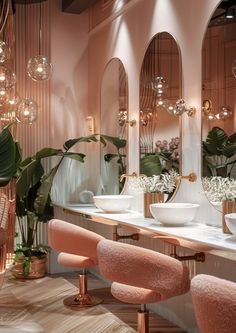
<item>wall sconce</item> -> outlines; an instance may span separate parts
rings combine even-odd
[[[130,120],[126,120],[126,123],[130,125],[130,127],[134,127],[136,124],[136,120],[134,119]]]
[[[87,128],[88,134],[95,134],[95,121],[93,116],[87,116],[86,119]]]
[[[178,99],[174,106],[171,106],[167,108],[167,111],[171,114],[175,115],[176,116],[181,116],[185,111],[189,117],[194,117],[194,116],[196,112],[196,108],[191,106],[190,107],[186,107],[186,103],[185,103],[184,99]]]
[[[229,118],[233,114],[231,108],[228,106],[223,106],[220,108],[220,112],[216,114],[213,113],[212,108],[212,104],[211,100],[207,99],[208,100],[204,100],[203,103],[202,109],[204,114],[208,119],[209,120],[225,120]]]

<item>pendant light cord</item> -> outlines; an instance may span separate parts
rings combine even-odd
[[[40,1],[39,7],[40,5],[39,10],[39,46],[38,44],[39,55],[41,55],[41,46],[42,30],[42,4]]]

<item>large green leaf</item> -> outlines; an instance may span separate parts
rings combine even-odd
[[[84,159],[86,155],[81,153],[79,153],[67,152],[62,155],[65,157],[67,157],[78,161],[82,163],[84,163]]]
[[[144,174],[149,177],[153,176],[154,175],[158,175],[162,173],[162,168],[160,160],[157,154],[148,154],[141,158],[140,163],[140,173]]]
[[[212,155],[222,155],[223,149],[227,144],[228,140],[228,137],[224,130],[218,127],[213,127],[211,131],[208,134],[206,141],[203,141],[203,150],[205,154]]]
[[[109,162],[113,159],[119,156],[116,154],[111,154],[109,153],[104,155],[104,160],[107,162]]]
[[[125,147],[126,145],[126,140],[124,139],[120,139],[119,137],[115,137],[101,134],[100,137],[100,141],[101,139],[101,138],[113,144],[118,150]]]
[[[53,156],[59,156],[63,154],[63,151],[60,149],[46,148],[44,148],[42,149],[36,153],[36,159],[40,159]]]
[[[26,163],[25,159],[22,164],[23,166],[21,170],[18,174],[16,184],[16,192],[19,198],[23,198],[27,196],[28,192],[32,185],[32,180],[35,175],[39,169],[40,160],[32,159],[27,159],[27,164],[24,163]]]
[[[74,146],[75,144],[85,142],[89,143],[92,142],[97,142],[98,140],[96,136],[96,134],[95,134],[93,135],[92,135],[81,137],[74,139],[67,140],[64,144],[63,148],[64,147],[67,151],[68,150]]]
[[[14,175],[16,171],[16,146],[13,138],[9,129],[9,127],[4,127],[0,134],[0,186],[4,186],[7,185]]]
[[[41,184],[37,192],[37,196],[34,202],[34,208],[40,220],[40,216],[44,214],[45,208],[48,201],[49,194],[51,189],[54,177],[58,169],[59,165],[58,165],[51,169],[49,173],[44,176],[41,182]]]

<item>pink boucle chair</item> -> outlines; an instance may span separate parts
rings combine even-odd
[[[232,282],[212,276],[201,274],[199,274],[192,279],[191,284],[191,292],[195,314],[198,325],[202,333],[236,333],[236,283]]]
[[[123,302],[134,304],[141,304],[141,309],[138,313],[138,332],[143,333],[148,333],[149,329],[148,320],[148,312],[146,309],[146,304],[159,302],[178,295],[188,292],[190,286],[189,273],[187,268],[182,263],[175,259],[163,254],[147,249],[128,244],[120,243],[108,240],[103,240],[98,243],[97,249],[99,266],[101,274],[112,281],[111,292],[114,297]]]
[[[49,245],[55,250],[60,252],[58,256],[58,263],[63,266],[75,268],[83,268],[83,272],[79,276],[79,291],[78,295],[72,296],[64,300],[64,304],[68,306],[83,307],[87,307],[96,305],[102,302],[102,300],[88,294],[87,291],[87,278],[85,269],[97,265],[97,256],[96,249],[98,242],[105,238],[93,232],[61,220],[54,219],[48,222],[48,237]]]

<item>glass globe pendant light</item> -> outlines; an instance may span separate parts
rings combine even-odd
[[[37,119],[38,115],[38,106],[36,102],[30,98],[23,98],[25,99],[21,99],[18,105],[17,109],[16,116],[19,122],[24,123],[22,124],[27,124],[31,125]]]
[[[14,72],[9,68],[4,65],[0,65],[0,87],[3,88],[8,89],[12,87],[13,87],[16,82],[16,76]]]
[[[43,81],[47,80],[51,77],[52,71],[52,65],[47,57],[42,55],[32,57],[28,62],[27,67],[27,72],[31,79],[35,81]]]
[[[39,5],[40,6],[39,15],[39,54],[29,59],[27,66],[27,73],[32,80],[37,81],[45,81],[49,80],[52,74],[53,68],[47,56],[41,54],[41,40],[42,36],[41,19],[41,1]]]
[[[7,59],[8,61],[8,59],[10,55],[10,50],[6,43],[4,41],[0,40],[0,63],[4,63]]]
[[[236,59],[234,59],[232,63],[232,72],[235,78],[236,78]]]

